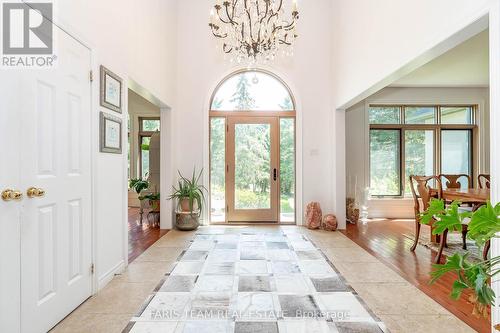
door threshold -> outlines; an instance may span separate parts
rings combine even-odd
[[[253,221],[255,222],[214,222],[209,224],[209,226],[247,226],[264,225],[285,226],[293,226],[297,224],[294,222],[284,222],[278,223],[280,222]]]

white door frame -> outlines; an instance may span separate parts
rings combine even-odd
[[[147,100],[160,109],[160,143],[161,147],[160,154],[160,192],[162,196],[160,203],[160,229],[172,229],[173,209],[172,203],[165,199],[172,187],[173,171],[173,137],[172,114],[172,109],[166,104],[129,76],[128,81],[128,88]],[[125,246],[124,253],[128,259],[128,229],[125,229]],[[125,158],[125,175],[127,175],[127,162]],[[128,218],[123,225],[127,226]],[[127,112],[128,115],[128,107]]]

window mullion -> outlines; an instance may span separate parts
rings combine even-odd
[[[400,129],[400,155],[399,153],[400,159],[400,174],[399,172],[400,180],[400,196],[404,198],[405,192],[405,144],[406,146],[405,139],[405,131],[404,129]]]

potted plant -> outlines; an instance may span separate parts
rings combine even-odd
[[[149,200],[150,207],[152,212],[159,212],[160,210],[160,193],[156,192],[154,193],[150,193],[139,197],[140,200]]]
[[[148,189],[150,184],[146,181],[139,178],[137,179],[130,179],[129,181],[128,202],[130,207],[140,207],[141,203],[139,197],[140,196],[142,191]]]
[[[176,223],[178,228],[182,230],[195,230],[199,225],[199,218],[203,210],[205,199],[205,195],[206,189],[200,182],[203,172],[203,168],[198,175],[195,168],[190,179],[184,177],[179,171],[179,176],[178,187],[173,186],[173,193],[167,198],[170,200],[177,200],[177,214]]]
[[[145,180],[139,179],[131,179],[129,182],[129,188],[133,189],[138,195],[144,190],[149,188],[149,182]]]
[[[458,277],[451,286],[451,298],[458,299],[465,290],[470,290],[472,294],[469,299],[474,304],[473,315],[488,317],[488,306],[494,305],[495,294],[490,286],[491,278],[500,273],[500,256],[492,257],[479,261],[469,260],[470,252],[463,253],[455,253],[447,259],[446,264],[433,264],[434,270],[431,274],[432,278],[431,284],[449,272],[455,272]],[[469,220],[467,237],[475,242],[479,248],[488,244],[500,230],[500,203],[494,206],[489,202],[473,212],[459,212],[460,202],[454,202],[447,208],[443,200],[433,199],[427,211],[422,214],[421,223],[427,224],[434,219],[434,234],[442,234],[447,230],[452,231],[461,230],[465,218]],[[495,328],[500,331],[500,324],[496,324]]]

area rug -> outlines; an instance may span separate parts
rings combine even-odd
[[[455,253],[459,253],[463,254],[467,252],[469,253],[469,260],[477,262],[482,260],[482,254],[483,248],[478,248],[474,241],[468,239],[466,240],[467,250],[464,250],[463,247],[462,237],[461,233],[449,233],[447,239],[447,246],[443,250],[443,255],[447,256],[451,256]],[[419,244],[437,252],[439,251],[440,244],[431,241],[429,233],[421,233],[419,240]]]
[[[209,333],[232,332],[239,333],[252,332],[279,333],[310,332],[356,332],[373,333],[388,332],[387,328],[348,284],[340,273],[315,244],[303,235],[292,230],[278,230],[262,229],[202,228],[195,236],[188,249],[182,252],[170,273],[166,275],[139,311],[131,320],[123,332],[141,333],[146,332],[178,333],[183,332]]]

